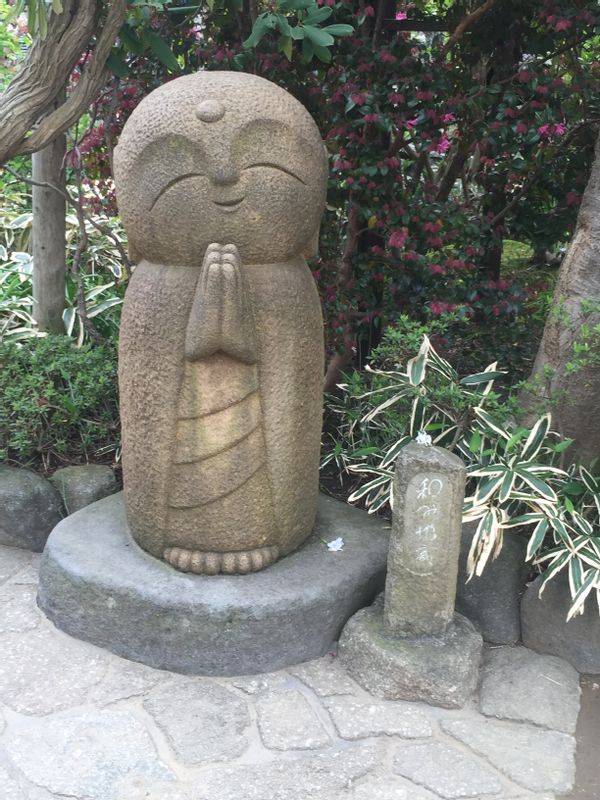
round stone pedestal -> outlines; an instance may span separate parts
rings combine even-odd
[[[381,595],[372,606],[360,610],[347,623],[340,638],[339,658],[351,676],[371,694],[388,699],[420,701],[447,708],[462,707],[477,685],[483,640],[470,621],[457,613],[445,632],[440,635],[404,637],[389,633],[383,622],[383,599]]]
[[[358,609],[370,603],[384,585],[389,536],[383,522],[332,498],[321,496],[315,532],[300,549],[265,570],[253,574],[204,576],[181,573],[140,549],[129,533],[121,494],[116,494],[90,505],[60,522],[50,534],[41,563],[38,605],[57,626],[68,634],[106,648],[120,656],[155,667],[189,674],[238,675],[271,671],[324,655],[336,640],[346,620]],[[329,552],[324,542],[340,537],[345,541],[342,552]]]

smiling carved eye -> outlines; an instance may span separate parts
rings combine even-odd
[[[307,183],[297,174],[291,169],[272,162],[258,162],[247,165],[244,169],[249,169],[259,167],[266,167],[274,169],[281,171],[294,178],[300,182],[304,185]]]
[[[191,172],[181,175],[177,176],[167,183],[160,191],[151,204],[150,211],[152,210],[160,198],[170,189],[175,185],[180,182],[186,180],[190,178],[200,177],[204,177],[204,173],[200,172]]]

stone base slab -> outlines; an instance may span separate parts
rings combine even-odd
[[[105,648],[121,656],[154,667],[188,674],[239,675],[272,671],[326,654],[336,640],[346,620],[358,609],[371,602],[384,585],[389,538],[383,522],[332,498],[321,496],[315,532],[300,549],[265,570],[253,574],[204,576],[182,573],[144,552],[131,538],[120,492],[90,505],[60,522],[50,534],[41,564],[38,605],[58,628],[73,636]],[[344,541],[343,551],[331,553],[323,543],[341,537]]]
[[[393,635],[384,627],[382,596],[372,606],[359,610],[346,624],[339,641],[339,657],[349,674],[371,694],[387,699],[420,701],[447,708],[462,707],[477,685],[483,640],[470,621],[458,614],[445,633],[437,636],[401,637]]]

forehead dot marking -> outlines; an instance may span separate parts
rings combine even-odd
[[[225,108],[222,103],[215,99],[208,99],[199,104],[196,110],[196,115],[198,119],[204,122],[214,122],[219,120],[225,115]]]

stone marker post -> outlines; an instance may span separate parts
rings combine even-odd
[[[461,707],[476,688],[482,647],[482,638],[469,620],[454,611],[461,535],[462,509],[466,470],[462,461],[447,450],[414,442],[405,446],[397,460],[393,484],[393,513],[385,596],[378,598],[372,606],[359,610],[346,624],[339,641],[339,657],[353,678],[372,694],[389,699],[419,700],[446,707]]]
[[[466,470],[462,460],[443,448],[427,446],[414,442],[403,448],[397,460],[393,484],[394,507],[384,606],[384,623],[392,631],[405,635],[442,634],[453,620],[461,533],[462,509]]]

